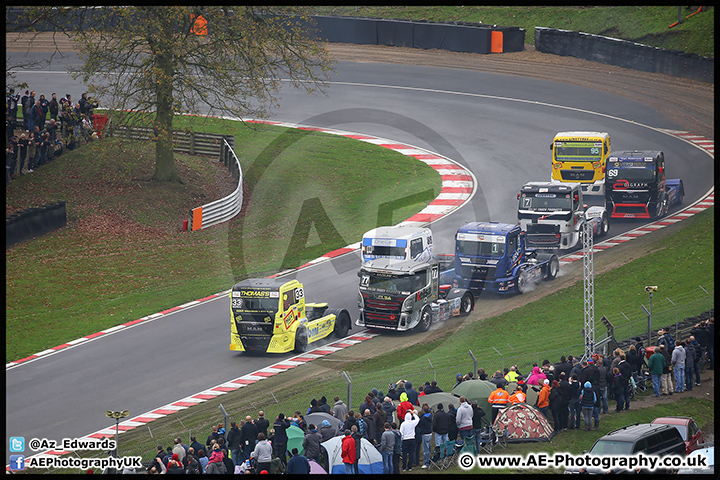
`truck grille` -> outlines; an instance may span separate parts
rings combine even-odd
[[[552,247],[560,245],[560,239],[559,235],[553,234],[535,234],[531,235],[526,235],[526,242],[527,246],[532,247],[540,248],[545,247]]]
[[[391,329],[396,329],[400,318],[402,302],[399,300],[386,300],[372,299],[363,294],[365,307],[363,314],[366,327],[373,327]]]
[[[238,332],[241,336],[245,335],[254,336],[272,336],[274,324],[272,323],[265,323],[257,322],[243,321],[241,322],[236,322]]]
[[[527,228],[527,234],[540,234],[559,233],[559,225],[555,224],[528,223]]]
[[[461,274],[463,278],[467,279],[476,280],[485,279],[488,277],[494,278],[495,274],[496,266],[492,265],[467,265],[463,264],[461,267]]]
[[[562,180],[569,181],[592,181],[595,174],[594,170],[588,169],[578,169],[568,170],[564,169],[560,171]]]

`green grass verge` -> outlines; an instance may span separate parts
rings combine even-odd
[[[517,26],[526,30],[525,43],[534,44],[535,26],[578,31],[621,39],[666,49],[674,49],[714,58],[714,8],[685,19],[688,15],[696,11],[697,6],[691,10],[681,9],[682,23],[672,28],[667,28],[678,20],[678,6],[663,6],[453,6],[324,6],[313,7],[314,13],[324,15],[362,16],[369,17],[435,21],[444,22],[480,22],[484,24],[504,26]]]
[[[190,126],[194,129],[235,135],[237,153],[246,177],[246,214],[225,224],[196,232],[182,232],[182,224],[190,209],[220,198],[215,178],[228,175],[219,162],[206,158],[175,155],[183,184],[160,184],[150,181],[154,167],[153,145],[110,138],[90,143],[12,182],[6,189],[6,214],[55,200],[67,200],[68,227],[6,250],[6,361],[13,361],[80,337],[230,288],[233,283],[248,276],[261,276],[300,265],[327,252],[358,241],[366,230],[376,227],[382,204],[399,202],[397,210],[380,219],[398,223],[424,208],[440,191],[441,177],[424,163],[385,148],[339,136],[301,130],[212,119],[179,118],[177,127]],[[419,199],[411,195],[421,190],[428,194]]]

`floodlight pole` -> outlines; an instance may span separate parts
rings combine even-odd
[[[594,304],[594,276],[593,253],[594,242],[592,229],[592,225],[586,221],[583,226],[583,263],[584,307],[584,323],[585,343],[584,360],[589,359],[594,352],[595,343]]]

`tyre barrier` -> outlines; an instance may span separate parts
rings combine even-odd
[[[38,207],[31,207],[14,213],[6,217],[6,249],[11,246],[54,231],[66,226],[67,222],[66,202],[61,200]]]

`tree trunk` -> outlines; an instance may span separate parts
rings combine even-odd
[[[181,182],[177,174],[174,158],[172,137],[173,109],[172,105],[173,85],[173,68],[169,50],[167,54],[160,54],[157,62],[160,72],[158,76],[156,89],[157,99],[156,116],[154,126],[154,132],[156,139],[156,162],[153,180],[164,182]]]

